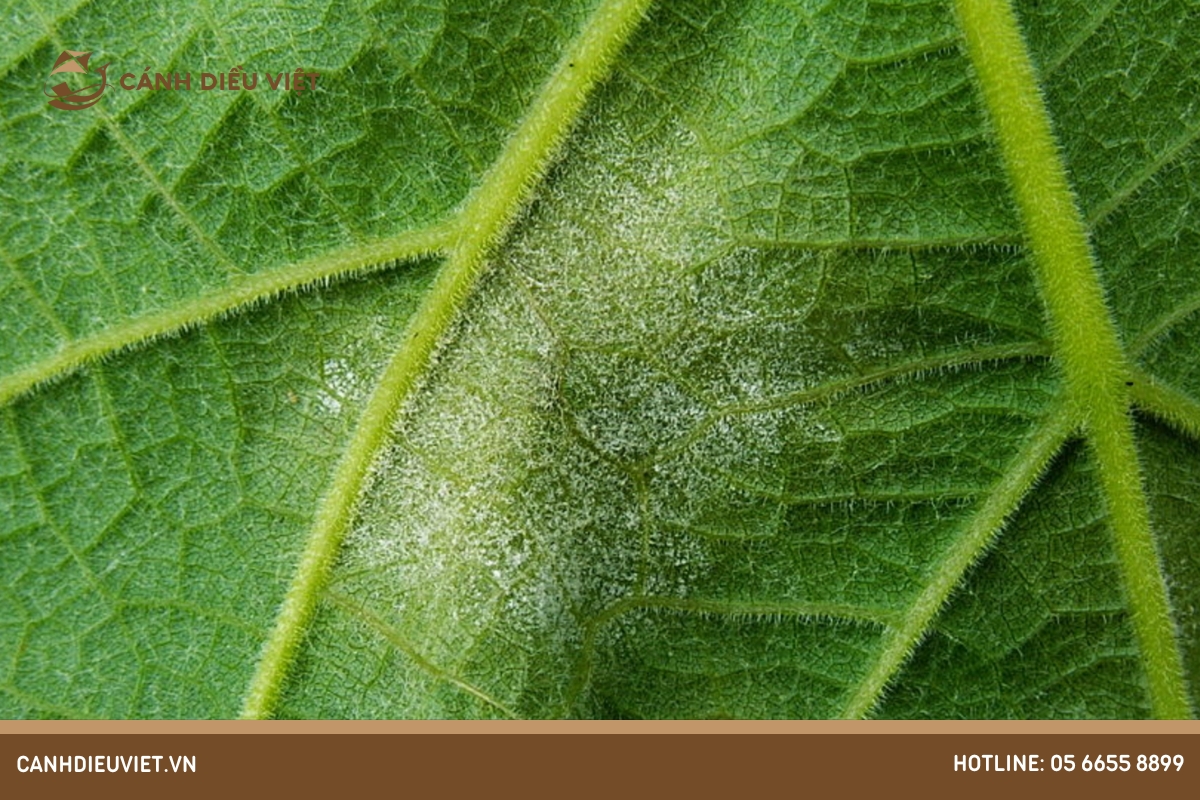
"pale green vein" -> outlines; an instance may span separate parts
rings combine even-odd
[[[25,466],[23,478],[36,505],[40,518],[78,569],[88,587],[110,607],[116,606],[116,601],[109,593],[103,582],[98,578],[88,560],[63,529],[48,506],[43,488],[36,485],[33,476],[33,462],[26,451],[27,448],[20,434],[14,413],[11,409],[4,409],[3,414],[5,423],[8,429],[10,440],[14,445],[16,457]]]
[[[386,367],[367,404],[324,497],[320,501],[309,538],[250,683],[241,715],[250,719],[271,717],[295,654],[354,511],[365,478],[402,405],[422,377],[434,351],[452,325],[481,275],[489,252],[505,234],[580,113],[591,89],[608,74],[612,61],[649,6],[651,0],[604,0],[589,18],[578,38],[568,47],[512,137],[458,215],[458,241],[405,331],[403,343]]]
[[[1188,297],[1172,309],[1155,320],[1142,331],[1129,345],[1129,352],[1134,357],[1140,356],[1157,342],[1161,341],[1165,337],[1176,327],[1200,311],[1200,294]]]
[[[906,251],[917,253],[955,248],[1008,248],[1019,244],[1019,238],[1010,234],[980,234],[976,235],[955,235],[942,238],[931,237],[925,238],[846,238],[810,239],[790,238],[766,239],[753,236],[737,236],[736,241],[739,246],[765,250],[792,249],[802,249],[818,251],[889,250]]]
[[[75,5],[63,8],[59,15],[47,23],[44,17],[39,14],[39,19],[43,24],[43,33],[37,38],[28,42],[24,48],[11,54],[10,61],[0,67],[0,79],[6,77],[14,66],[27,59],[47,42],[55,39],[58,29],[66,22],[73,19],[86,8],[96,2],[96,0],[82,0]],[[31,8],[36,14],[39,10],[37,6],[31,4]]]
[[[1150,374],[1140,370],[1135,370],[1129,375],[1132,385],[1130,389],[1131,396],[1139,408],[1173,427],[1178,431],[1196,441],[1200,441],[1200,403],[1183,392],[1166,384]]]
[[[934,618],[967,572],[994,540],[1075,428],[1075,418],[1063,408],[1056,407],[1045,422],[1040,425],[959,535],[938,560],[928,582],[897,624],[885,631],[876,660],[850,696],[842,713],[842,718],[857,719],[868,715],[878,702],[884,690],[917,645],[927,633]]]
[[[1131,369],[1104,297],[1088,242],[1087,232],[1052,133],[1050,119],[1010,0],[955,0],[969,58],[974,65],[1032,254],[1036,278],[1048,315],[1057,358],[1063,370],[1071,412],[1082,421],[1099,470],[1128,603],[1148,683],[1152,712],[1159,718],[1189,717],[1191,712],[1164,577],[1150,526],[1125,382]]]
[[[509,718],[518,719],[520,715],[479,687],[455,675],[431,661],[422,654],[396,630],[383,619],[363,606],[352,603],[349,599],[335,592],[328,591],[325,596],[334,604],[350,615],[359,619],[378,633],[393,647],[402,653],[422,670],[436,679],[447,682],[493,707]]]
[[[864,391],[889,382],[899,382],[969,367],[1018,359],[1046,358],[1052,353],[1047,343],[1039,342],[1023,342],[982,347],[957,352],[929,355],[921,358],[889,365],[850,377],[833,380],[800,390],[773,397],[725,404],[716,408],[692,428],[690,432],[645,458],[645,466],[666,460],[685,451],[706,436],[713,427],[723,420],[732,417],[793,408],[831,400],[854,391]],[[579,432],[578,439],[588,443],[587,437]]]
[[[1097,32],[1116,7],[1119,0],[1104,0],[1103,4],[1095,4],[1088,12],[1090,16],[1084,25],[1077,30],[1065,44],[1062,50],[1040,66],[1042,74],[1048,77],[1059,70],[1066,61],[1073,57],[1083,44]]]
[[[930,375],[944,373],[960,368],[1021,359],[1038,359],[1052,355],[1046,343],[1035,341],[999,344],[954,352],[927,355],[920,358],[881,367],[862,374],[830,381],[808,388],[767,399],[728,404],[720,408],[721,415],[744,414],[783,409],[835,398],[853,391],[869,389],[875,385],[905,379],[919,379]]]
[[[0,259],[9,269],[18,287],[26,294],[33,306],[43,317],[60,337],[69,338],[69,333],[55,309],[45,300],[40,292],[18,264],[16,260],[11,257],[2,245],[0,245]]]
[[[291,157],[320,193],[323,203],[334,209],[345,230],[357,240],[363,238],[354,218],[330,190],[325,180],[313,167],[306,155],[297,145],[294,136],[280,118],[277,107],[266,103],[260,93],[255,92],[248,95],[249,102],[253,103],[258,113],[270,120],[277,138],[283,143]],[[206,25],[215,38],[224,58],[228,64],[237,63],[238,59],[235,48],[231,47],[223,26],[215,21],[215,14],[210,1],[204,0],[198,4]],[[361,9],[356,8],[361,22],[362,16]]]
[[[1177,160],[1194,144],[1200,139],[1200,125],[1197,125],[1178,140],[1161,152],[1149,163],[1135,174],[1105,201],[1092,209],[1088,217],[1088,222],[1093,225],[1097,225],[1118,209],[1143,186],[1147,184],[1157,175]]]
[[[900,616],[893,610],[848,604],[784,601],[776,602],[766,601],[762,602],[682,597],[648,596],[631,597],[617,603],[597,617],[596,624],[605,624],[622,614],[635,609],[661,609],[703,615],[729,617],[740,619],[777,619],[790,618],[809,620],[825,620],[887,626],[898,624]]]
[[[618,618],[633,611],[658,609],[702,616],[727,617],[734,619],[793,619],[807,621],[817,620],[885,627],[900,625],[900,617],[895,611],[846,603],[828,603],[797,601],[763,602],[643,595],[624,597],[604,609],[587,622],[579,657],[562,706],[562,716],[569,716],[578,698],[590,679],[596,656],[596,641],[603,629]]]
[[[142,154],[137,150],[116,121],[103,110],[102,106],[96,105],[95,110],[113,139],[126,154],[149,183],[153,189],[180,219],[196,239],[224,268],[231,278],[245,273],[242,269],[232,261],[216,241],[209,236],[192,215],[176,198],[170,189],[162,181]]]
[[[114,141],[135,165],[153,189],[181,220],[199,244],[209,251],[231,277],[243,274],[242,270],[232,261],[216,241],[207,234],[187,209],[180,204],[171,191],[161,180],[144,157],[127,137],[121,127],[101,106],[96,106],[95,112]],[[66,49],[58,36],[56,27],[59,21],[47,21],[35,4],[33,8],[46,30],[48,38],[54,43],[56,50]]]
[[[102,718],[73,707],[49,703],[41,699],[29,695],[11,684],[0,685],[0,690],[22,703],[33,710],[43,712],[46,718],[57,718],[69,720],[81,720],[100,719]]]
[[[453,239],[454,230],[448,225],[436,225],[379,241],[357,245],[274,270],[233,279],[227,287],[162,310],[126,321],[63,345],[55,352],[0,379],[0,406],[6,405],[40,385],[71,373],[87,363],[159,338],[172,335],[283,293],[348,275],[369,273],[393,263],[445,250]]]

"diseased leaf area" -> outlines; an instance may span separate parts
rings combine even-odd
[[[274,714],[285,717],[1148,717],[1148,664],[1135,634],[1098,468],[1084,432],[1063,421],[1065,384],[1000,152],[950,3],[909,0],[686,1],[656,4],[628,42],[471,294],[379,452]],[[0,376],[38,367],[64,346],[221,292],[251,276],[469,219],[463,210],[571,41],[587,36],[593,2],[312,2],[286,5],[13,3],[0,45]],[[446,257],[438,253],[231,308],[221,317],[109,355],[9,399],[0,411],[0,715],[7,717],[235,717],[327,489],[383,368],[406,344],[406,327]],[[1193,709],[1200,699],[1200,350],[1200,5],[1170,0],[1150,4],[1016,3],[1126,354],[1179,401],[1135,411],[1138,454]],[[90,47],[124,71],[319,70],[317,92],[110,92],[92,110],[49,110],[40,89],[58,52]]]

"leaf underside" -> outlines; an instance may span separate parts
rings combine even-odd
[[[910,0],[686,1],[653,5],[570,124],[571,132],[502,237],[379,446],[272,713],[284,717],[1141,717],[1153,714],[1149,676],[1166,668],[1139,646],[1098,462],[1073,407],[1007,170],[951,3]],[[594,33],[593,1],[355,2],[144,4],[15,2],[0,40],[0,717],[230,717],[238,714],[333,479],[388,364],[410,344],[410,323],[470,226],[511,135],[542,108],[540,86],[576,67],[562,56]],[[1015,3],[1130,372],[1140,473],[1191,707],[1200,693],[1200,216],[1200,4],[1171,0],[1137,6],[1033,1]],[[71,114],[47,108],[41,89],[56,54],[70,46],[130,71],[318,70],[318,92],[108,92],[95,108]]]

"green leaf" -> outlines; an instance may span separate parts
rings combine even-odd
[[[165,4],[15,2],[0,40],[0,651],[0,715],[7,717],[1169,717],[1194,715],[1200,694],[1200,325],[1200,4],[1166,0],[1144,5],[986,0],[680,0],[510,0]],[[50,109],[42,90],[57,54],[70,47],[110,65],[108,91],[91,109]],[[227,72],[239,64],[261,79],[254,91],[124,91],[112,85],[123,72]],[[269,91],[262,76],[297,68],[320,73],[316,91]]]

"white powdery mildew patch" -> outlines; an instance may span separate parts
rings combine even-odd
[[[398,333],[396,321],[380,315],[374,315],[355,327],[353,339],[335,339],[331,346],[336,354],[322,359],[315,397],[317,408],[333,417],[362,406],[371,391],[373,376],[378,375]]]
[[[543,532],[538,538],[538,557],[546,566],[562,596],[559,602],[580,616],[591,616],[612,602],[628,595],[636,585],[642,554],[642,521],[636,501],[636,490],[628,477],[570,438],[564,430],[550,430],[555,443],[540,466],[521,491],[516,509],[521,528]]]
[[[830,342],[820,320],[809,321],[816,307],[826,270],[825,254],[797,251],[778,251],[738,248],[702,266],[693,277],[687,301],[692,313],[687,328],[668,342],[658,356],[662,362],[674,364],[696,392],[714,406],[781,399],[847,373],[844,354]]]
[[[789,499],[789,486],[798,480],[815,499],[824,491],[821,484],[796,474],[801,469],[814,478],[830,468],[838,458],[844,433],[824,408],[797,406],[788,408],[733,414],[720,417],[691,445],[656,466],[649,499],[651,513],[671,526],[704,538],[745,539],[769,537],[779,533]]]
[[[672,378],[643,358],[575,350],[565,366],[564,385],[565,405],[576,421],[577,430],[598,448],[618,459],[637,460],[687,434],[708,413],[703,403],[692,397]]]
[[[692,133],[677,122],[647,138],[636,137],[615,121],[606,120],[606,125],[588,129],[572,143],[564,166],[540,195],[546,218],[519,230],[505,257],[523,276],[564,338],[593,345],[636,342],[675,331],[687,315],[687,276],[698,264],[716,257],[730,245],[723,226],[713,168]]]
[[[595,146],[595,166],[586,176],[589,194],[556,195],[556,199],[601,211],[609,239],[618,254],[644,266],[655,261],[671,269],[688,269],[711,256],[726,244],[715,233],[720,228],[718,195],[714,189],[712,167],[700,149],[696,135],[677,123],[670,127],[662,142],[645,143],[634,139],[625,131],[615,126],[604,140],[583,143],[585,149]]]
[[[759,249],[751,247],[738,247],[714,261],[707,263],[697,272],[693,290],[697,319],[706,326],[719,330],[731,330],[760,325],[765,321],[803,320],[813,312],[820,297],[820,290],[832,268],[830,253],[818,250],[790,249]]]
[[[346,359],[325,359],[322,365],[322,378],[324,385],[317,391],[317,401],[320,408],[332,415],[341,414],[345,403],[359,401],[363,396],[364,388],[361,376],[355,372]]]
[[[691,533],[666,527],[655,521],[651,525],[647,550],[646,579],[642,590],[649,596],[684,598],[688,596],[698,581],[702,580],[711,565],[708,543]]]
[[[489,280],[467,316],[472,320],[455,333],[456,346],[434,368],[429,382],[397,424],[397,443],[387,450],[376,469],[376,481],[369,494],[373,507],[386,497],[389,525],[374,524],[375,537],[357,550],[357,557],[366,561],[395,549],[397,536],[418,549],[435,545],[440,535],[453,535],[452,549],[458,561],[482,564],[485,573],[496,579],[495,557],[485,553],[494,537],[486,533],[496,522],[514,478],[524,470],[532,420],[526,410],[549,385],[544,331],[538,330],[510,288]],[[460,530],[483,529],[484,537],[460,542]],[[425,563],[434,572],[440,572],[436,560]],[[379,535],[382,530],[390,530],[393,538]]]
[[[522,675],[546,670],[546,653],[559,653],[563,662],[551,674],[569,675],[568,652],[577,652],[582,631],[571,610],[572,578],[559,570],[555,540],[571,536],[572,526],[592,512],[579,500],[590,497],[586,476],[569,476],[580,484],[571,503],[541,505],[537,490],[548,470],[561,471],[557,453],[546,453],[545,413],[555,386],[552,340],[525,304],[525,294],[501,271],[485,281],[449,347],[398,424],[394,442],[383,455],[346,545],[339,572],[352,582],[354,595],[372,597],[372,606],[428,660],[503,700],[522,691]]]
[[[798,405],[777,409],[731,414],[722,417],[708,432],[683,454],[684,458],[693,460],[697,468],[704,464],[708,470],[740,476],[739,481],[768,489],[778,483],[780,476],[786,474],[788,466],[809,445],[826,445],[842,441],[842,432],[823,406]]]
[[[910,349],[910,345],[899,337],[887,338],[879,336],[878,332],[861,323],[854,328],[844,340],[841,345],[846,354],[857,363],[867,364],[878,363],[886,363]]]
[[[607,450],[631,449],[651,435],[682,436],[700,417],[701,405],[640,357],[616,366],[604,360],[634,345],[653,354],[653,342],[670,335],[687,319],[689,284],[697,265],[729,249],[719,229],[719,207],[711,177],[692,135],[679,126],[646,141],[612,129],[572,145],[587,157],[570,160],[518,228],[466,311],[461,324],[396,428],[396,442],[383,454],[338,571],[430,661],[465,677],[506,675],[500,685],[480,687],[502,698],[521,692],[520,675],[547,674],[546,658],[562,660],[553,680],[569,680],[588,619],[638,588],[681,596],[708,564],[702,544],[676,532],[657,531],[644,516],[634,480],[598,456],[573,433],[571,411],[563,404],[573,341],[602,361],[577,389]]]

